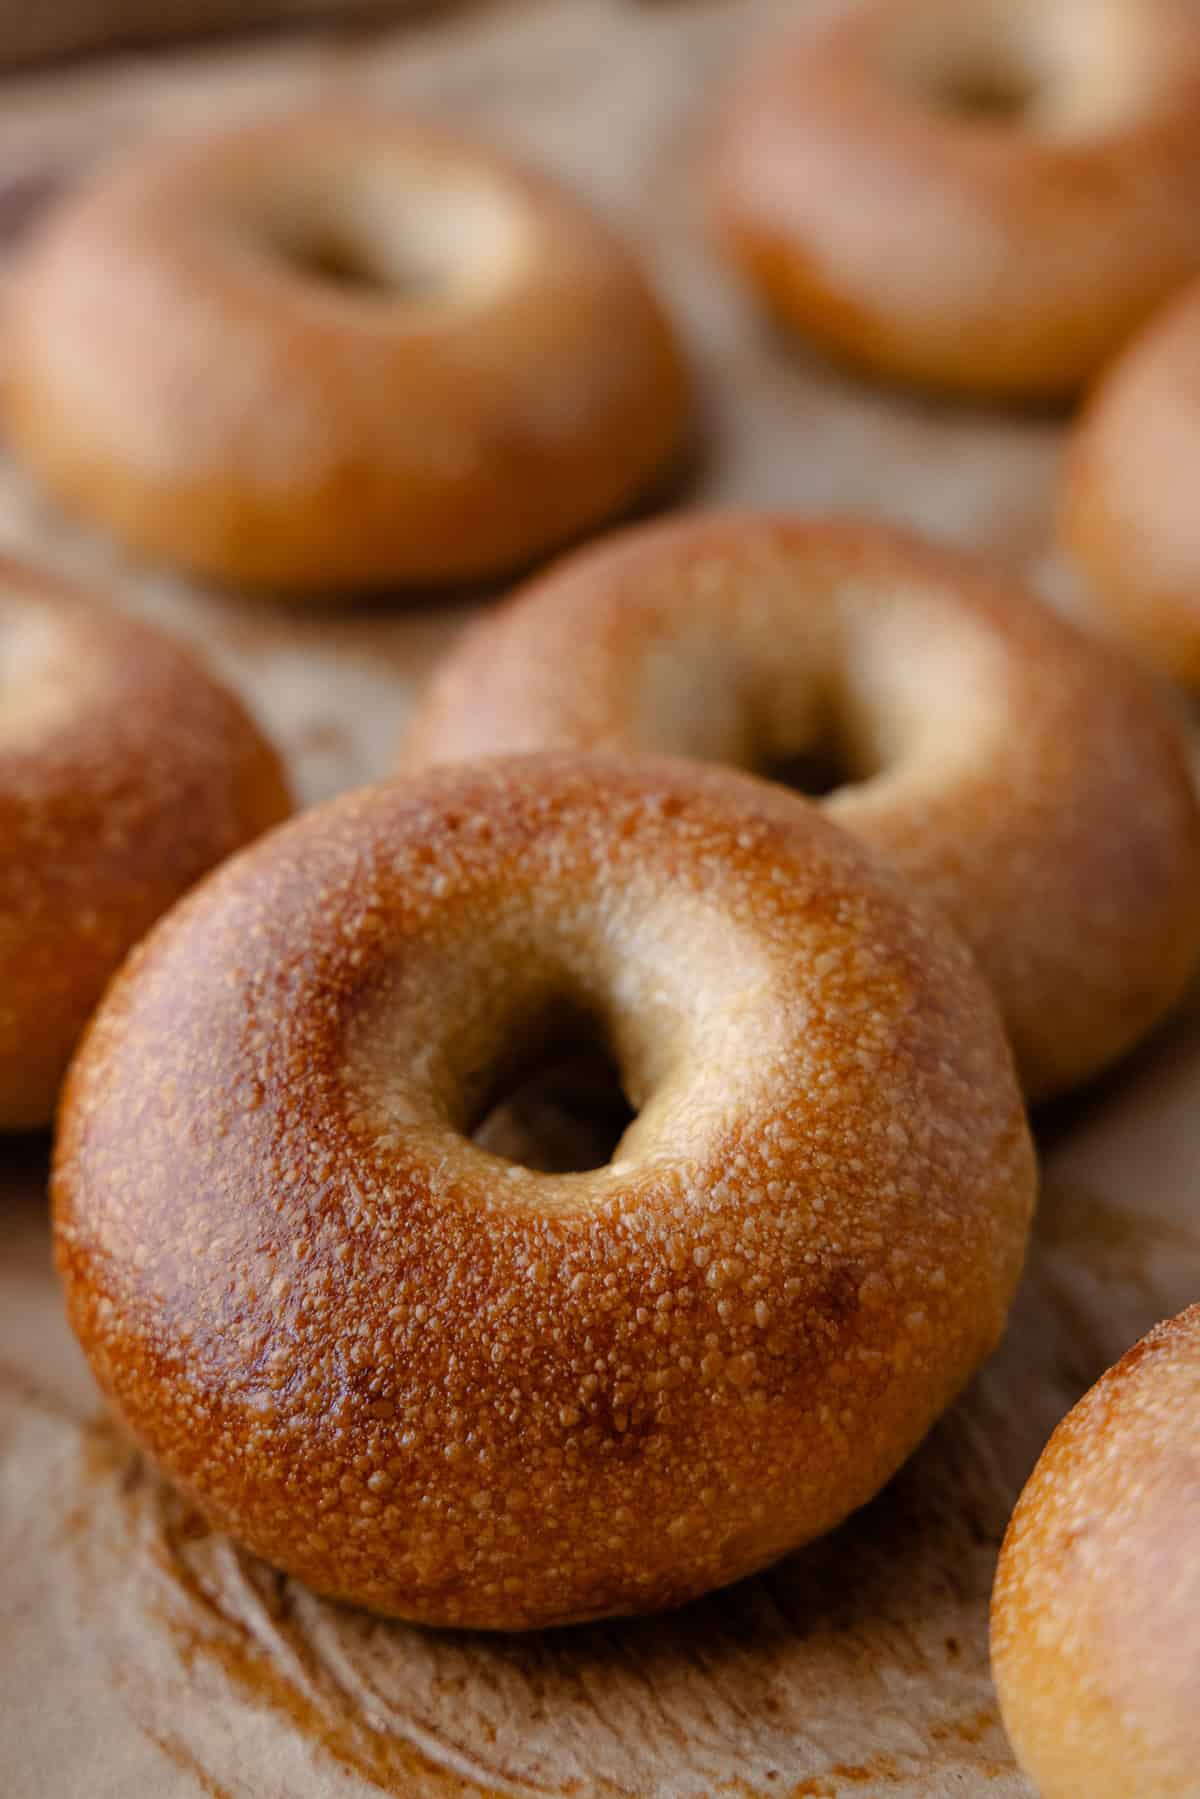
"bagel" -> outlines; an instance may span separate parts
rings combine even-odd
[[[1068,551],[1087,578],[1098,621],[1145,660],[1191,688],[1200,687],[1200,522],[1192,476],[1200,450],[1200,285],[1194,283],[1142,333],[1102,379],[1075,432],[1069,451],[1060,515],[1060,534]]]
[[[236,699],[191,656],[160,632],[106,606],[99,596],[8,557],[0,557],[0,1132],[48,1125],[68,1059],[109,978],[133,944],[186,889],[224,857],[288,814],[291,804],[278,759]]]
[[[1179,738],[1140,674],[1014,586],[959,555],[886,527],[756,514],[715,512],[627,532],[567,560],[469,630],[435,677],[401,744],[401,766],[410,769],[485,753],[559,747],[665,751],[790,775],[805,752],[831,752],[836,789],[823,801],[831,816],[879,850],[937,902],[972,947],[1000,1002],[1028,1094],[1039,1100],[1091,1077],[1130,1048],[1178,997],[1200,954],[1200,820]]]
[[[719,242],[779,316],[838,356],[876,375],[967,395],[1044,399],[1068,395],[1091,377],[1166,294],[1200,267],[1200,29],[1190,8],[1171,0],[868,0],[865,4],[772,42],[739,83],[716,132],[711,167],[713,217]]]
[[[351,587],[464,581],[528,563],[640,499],[677,458],[687,431],[688,381],[672,331],[634,258],[586,208],[554,183],[483,146],[383,113],[315,110],[133,154],[52,214],[15,271],[7,306],[6,428],[13,447],[70,509],[97,522],[138,553],[223,583],[320,594]]]
[[[1022,1765],[1044,1799],[1131,1799],[1193,1799],[1200,1762],[1200,1455],[1195,1423],[1200,1407],[1200,1306],[1194,1306],[1150,1332],[1098,1381],[1054,1433],[1020,1499],[1002,1549],[992,1605],[992,1659],[1004,1720]]]
[[[991,998],[955,935],[817,811],[751,776],[679,762],[566,756],[499,761],[364,791],[309,812],[223,867],[153,932],[114,983],[74,1063],[62,1109],[53,1183],[57,1256],[72,1323],[102,1385],[139,1441],[213,1523],[320,1592],[428,1624],[515,1629],[669,1606],[740,1576],[834,1525],[884,1483],[998,1338],[1022,1262],[1035,1183],[1033,1155],[1008,1049]],[[570,1040],[607,1044],[636,1117],[603,1166],[548,1175],[485,1150],[470,1134],[512,1083]]]

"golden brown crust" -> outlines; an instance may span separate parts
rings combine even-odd
[[[1194,1306],[1150,1332],[1090,1390],[1054,1433],[1018,1503],[1002,1550],[992,1607],[993,1666],[1006,1725],[1021,1761],[1044,1799],[1192,1798],[1200,1769],[1200,1504],[1200,1306]]]
[[[528,563],[633,503],[676,459],[689,426],[688,378],[672,331],[634,258],[584,206],[548,179],[472,143],[394,116],[318,110],[136,155],[56,213],[28,252],[8,304],[7,428],[15,447],[69,506],[97,520],[138,551],[223,581],[298,590],[465,579]],[[361,264],[367,282],[313,275],[311,264]]]
[[[1192,285],[1145,330],[1104,376],[1077,429],[1069,455],[1059,524],[1066,546],[1087,575],[1099,619],[1145,660],[1193,688],[1200,686],[1200,509],[1196,502],[1195,471],[1200,454],[1200,286]]]
[[[884,1482],[998,1337],[1021,1264],[1036,1175],[1004,1035],[986,991],[959,943],[816,811],[751,777],[674,761],[562,756],[497,761],[351,795],[306,815],[226,866],[152,933],[112,988],[74,1066],[62,1113],[54,1183],[58,1258],[74,1326],[100,1379],[143,1444],[216,1523],[320,1590],[428,1623],[515,1628],[670,1605],[737,1577],[834,1524]],[[466,1137],[487,1077],[549,999],[587,1007],[610,1042],[638,1115],[608,1166],[584,1174],[540,1175],[488,1153]]]
[[[1200,820],[1179,737],[1140,674],[1013,585],[961,556],[880,526],[731,512],[701,515],[630,531],[568,559],[470,629],[435,677],[401,745],[405,768],[487,753],[557,746],[665,751],[763,769],[833,739],[850,763],[850,782],[824,802],[834,818],[885,853],[945,911],[973,948],[1000,1001],[1028,1092],[1040,1098],[1092,1076],[1134,1044],[1178,997],[1200,954]]]
[[[814,31],[810,26],[772,44],[738,84],[717,133],[711,176],[715,224],[722,246],[781,315],[841,357],[883,376],[970,394],[1037,397],[1067,395],[1093,374],[1168,292],[1200,267],[1200,217],[1193,201],[1200,176],[1200,28],[1178,0],[1085,0],[1028,8],[947,0],[869,0]],[[955,91],[993,89],[999,99],[1009,85],[1025,116],[1000,120],[956,114]]]
[[[151,627],[108,608],[102,599],[45,573],[0,557],[0,1131],[47,1125],[68,1059],[108,980],[128,950],[179,896],[222,858],[286,816],[291,804],[278,759],[237,700],[188,653]]]

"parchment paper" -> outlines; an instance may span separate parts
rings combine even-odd
[[[333,17],[349,21],[370,13],[395,17],[416,10],[420,4],[449,5],[453,0],[50,0],[50,4],[31,5],[28,0],[0,0],[0,65],[16,65],[96,49],[104,49],[219,32],[254,30],[286,21]]]
[[[49,1262],[43,1142],[0,1144],[0,1790],[13,1799],[428,1795],[880,1795],[1026,1795],[1000,1730],[987,1668],[986,1608],[996,1549],[1015,1495],[1058,1416],[1151,1322],[1200,1295],[1199,1004],[1102,1088],[1040,1122],[1046,1183],[1035,1252],[1004,1348],[888,1492],[834,1537],[760,1577],[665,1619],[511,1641],[422,1633],[323,1604],[213,1536],[149,1475],[110,1424],[63,1322]],[[829,506],[906,519],[1016,565],[1061,599],[1069,589],[1049,547],[1049,520],[1063,421],[952,408],[862,385],[771,335],[707,252],[692,176],[709,98],[755,31],[796,12],[795,0],[711,0],[638,6],[631,0],[511,0],[348,40],[312,35],[50,72],[0,88],[0,231],[14,244],[30,214],[114,144],[336,90],[434,106],[556,167],[623,224],[654,265],[695,349],[710,448],[690,497]],[[470,612],[470,602],[298,617],[130,566],[0,465],[0,538],[113,585],[123,601],[200,644],[246,693],[287,751],[305,799],[313,800],[382,771],[411,695]]]

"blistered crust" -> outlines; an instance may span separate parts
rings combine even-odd
[[[517,1628],[671,1605],[745,1573],[833,1525],[884,1483],[997,1339],[1020,1268],[1035,1185],[1032,1152],[1003,1033],[984,987],[959,943],[814,810],[746,776],[663,761],[553,757],[509,760],[352,795],[307,815],[224,868],[150,936],[112,989],[75,1065],[64,1105],[54,1180],[57,1253],[73,1324],[101,1381],[144,1446],[219,1526],[323,1592],[429,1623]],[[544,1176],[487,1153],[467,1138],[480,1076],[549,994],[590,1006],[640,1112],[609,1165],[586,1174]]]
[[[1008,581],[966,558],[880,526],[735,512],[704,515],[627,532],[565,561],[468,630],[433,680],[401,744],[406,769],[487,753],[553,746],[664,751],[765,769],[813,747],[837,746],[848,782],[822,803],[936,901],[972,947],[999,1000],[1029,1095],[1040,1098],[1092,1076],[1129,1049],[1178,998],[1200,955],[1200,819],[1179,733],[1143,677]]]
[[[49,1123],[66,1064],[106,983],[130,948],[165,910],[215,864],[288,814],[291,801],[278,759],[236,698],[183,649],[156,630],[110,608],[103,598],[9,559],[0,559],[0,1131],[40,1127]]]
[[[1106,1373],[1058,1427],[1023,1493],[1005,1539],[992,1604],[992,1655],[1004,1720],[1019,1756],[1044,1799],[1126,1799],[1133,1794],[1182,1799],[1195,1793],[1200,1759],[1200,1446],[1200,1307],[1195,1306],[1155,1328]]]

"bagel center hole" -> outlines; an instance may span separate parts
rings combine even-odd
[[[607,1165],[636,1114],[622,1087],[618,1066],[595,1021],[573,1006],[563,1006],[537,1018],[517,1040],[489,1083],[468,1134],[480,1147],[537,1172],[557,1174],[584,1172]]]
[[[297,280],[356,299],[422,308],[466,299],[505,280],[526,242],[526,216],[505,187],[480,180],[409,172],[407,176],[383,165],[376,169],[302,171],[296,182],[277,192],[247,222],[258,243]]]
[[[425,302],[437,296],[447,282],[445,270],[416,255],[405,256],[366,239],[330,228],[297,235],[275,246],[293,272],[307,279],[345,290],[412,303]]]
[[[861,778],[837,744],[823,743],[813,747],[767,758],[759,764],[757,771],[763,777],[813,799],[826,797]]]
[[[934,82],[929,97],[940,110],[967,121],[1019,124],[1035,111],[1042,96],[1041,84],[1030,71],[980,62],[948,70],[941,80]]]
[[[901,22],[898,34],[882,47],[883,70],[907,97],[938,113],[966,123],[1013,126],[1037,124],[1079,59],[1064,55],[1053,31],[1032,30],[1007,14],[1004,6],[987,5],[985,0],[972,0],[972,6],[947,18],[939,5],[930,12],[912,8]]]
[[[833,697],[803,732],[778,727],[766,733],[752,772],[812,799],[823,799],[844,788],[866,782],[881,772],[885,759],[882,747],[846,704]]]

